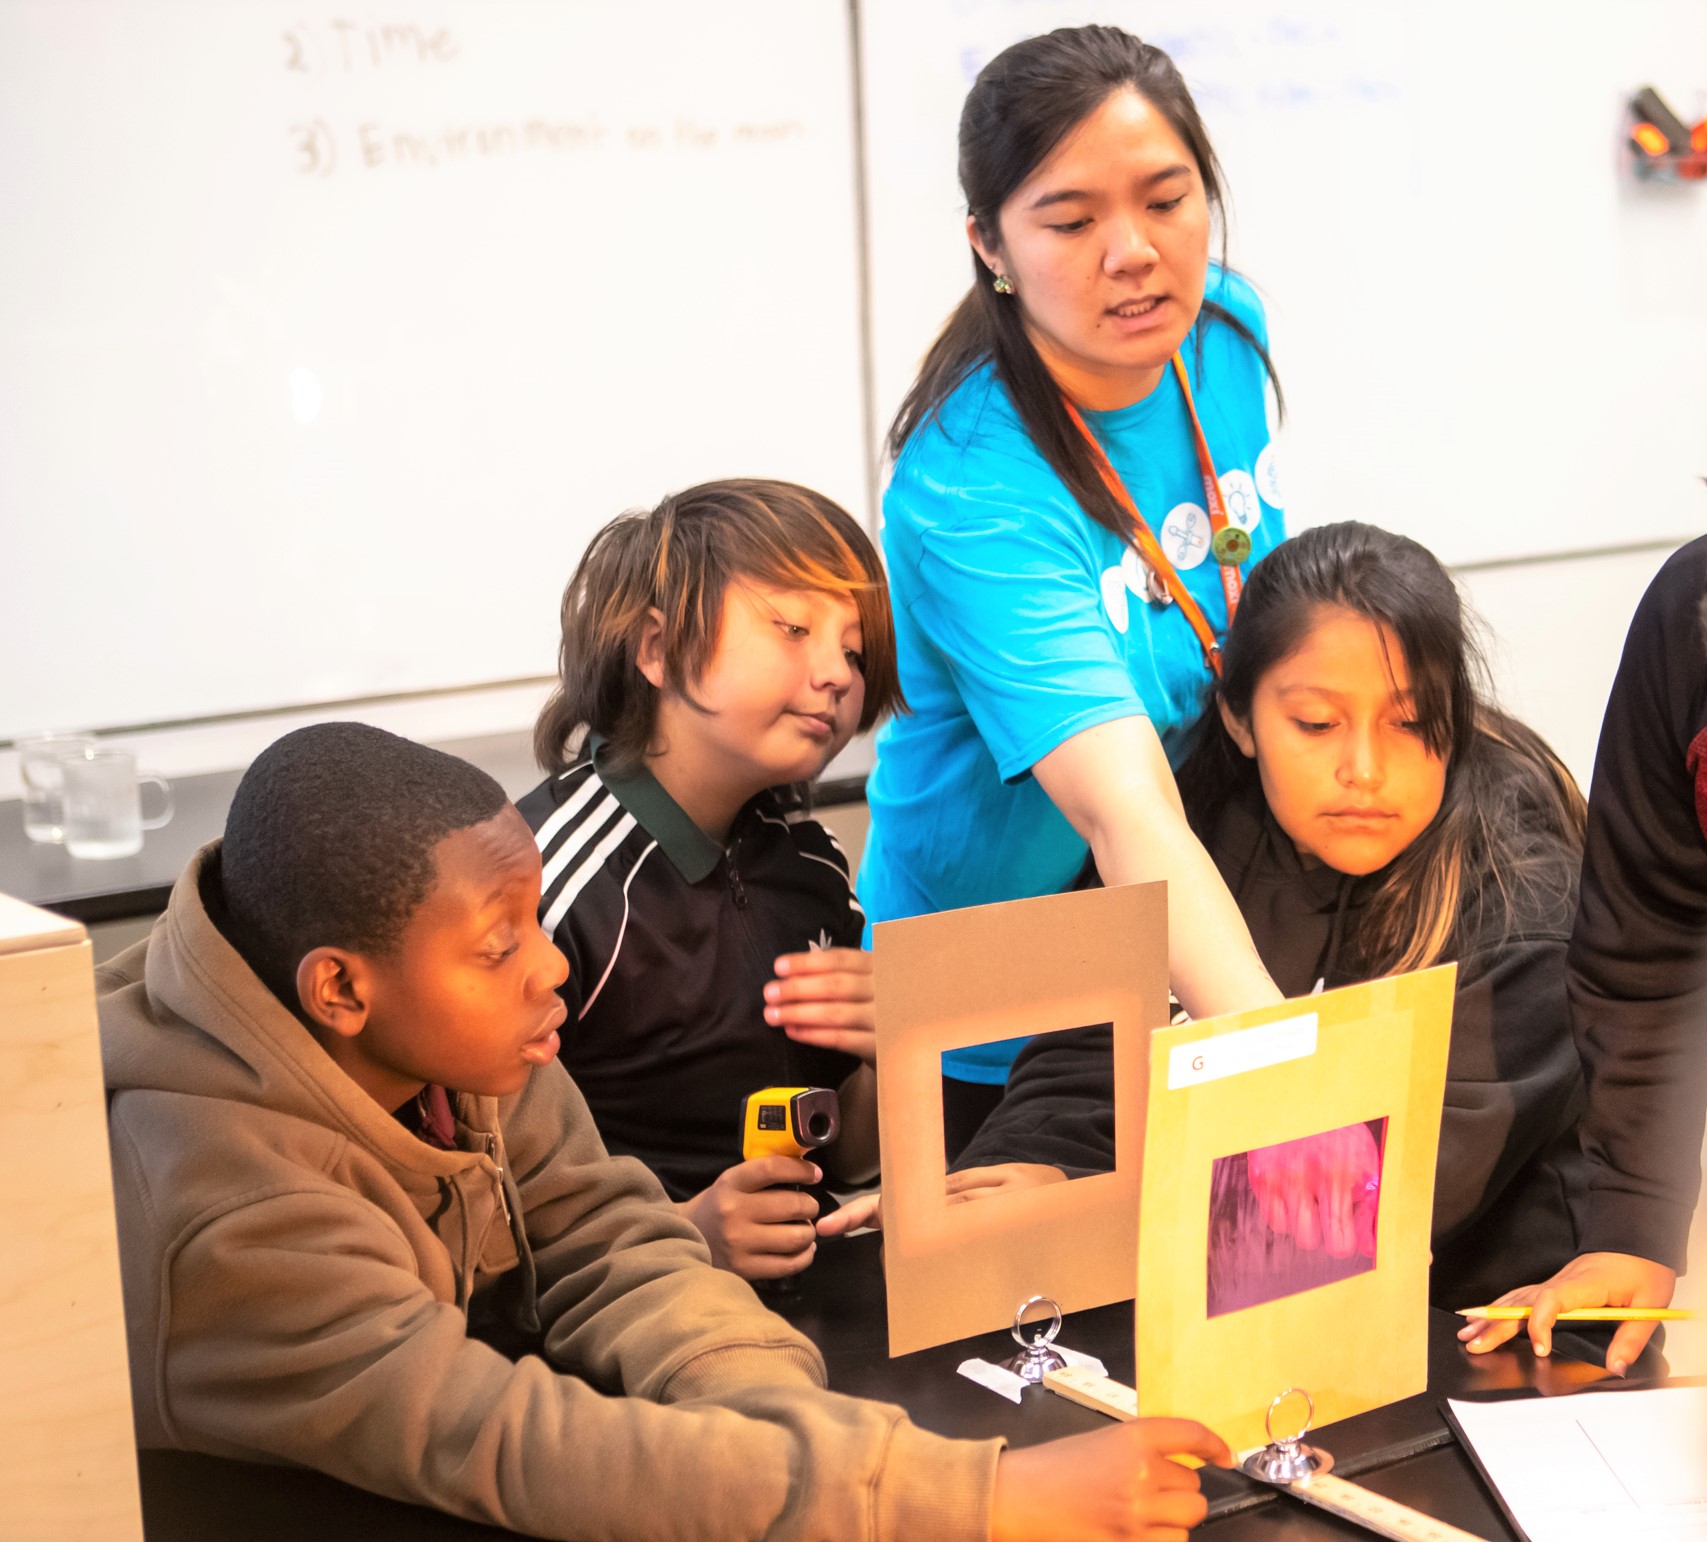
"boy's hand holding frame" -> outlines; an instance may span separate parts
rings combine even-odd
[[[776,977],[764,988],[764,1019],[797,1042],[853,1055],[862,1063],[837,1089],[842,1103],[842,1134],[824,1156],[835,1179],[848,1184],[863,1184],[875,1177],[878,1165],[875,1069],[876,1050],[874,978],[871,953],[859,948],[815,948],[805,952],[782,955],[774,963]]]
[[[776,978],[765,987],[764,1019],[796,1041],[857,1056],[868,1065],[875,1064],[876,1050],[873,972],[870,952],[854,948],[828,948],[780,956],[775,963]]]

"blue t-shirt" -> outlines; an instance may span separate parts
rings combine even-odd
[[[1176,767],[1187,748],[1211,678],[1200,644],[1180,607],[1147,602],[1144,565],[1129,545],[1087,517],[1029,437],[991,366],[974,372],[906,443],[885,495],[883,541],[893,598],[902,684],[912,711],[884,727],[867,791],[872,818],[857,887],[872,922],[1063,891],[1081,870],[1088,848],[1030,774],[1037,761],[1082,730],[1127,716],[1148,716]],[[1148,398],[1115,412],[1084,414],[1132,496],[1219,636],[1228,622],[1218,566],[1208,554],[1209,521],[1184,398],[1171,367]],[[1227,324],[1203,315],[1181,352],[1230,518],[1252,535],[1252,563],[1284,537],[1282,498],[1275,474],[1266,372],[1255,350]],[[1243,279],[1211,269],[1208,293],[1267,343],[1262,306]],[[945,1057],[945,1067],[964,1080],[1002,1082],[1014,1051],[992,1044]]]

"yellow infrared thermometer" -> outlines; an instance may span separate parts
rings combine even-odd
[[[803,1087],[769,1087],[751,1094],[745,1099],[741,1119],[743,1160],[770,1155],[804,1157],[808,1151],[833,1143],[840,1131],[839,1101],[834,1089]]]

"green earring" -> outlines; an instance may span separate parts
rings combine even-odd
[[[1005,274],[998,274],[993,281],[993,289],[997,294],[1008,296],[1015,294],[1015,287],[1010,277]]]

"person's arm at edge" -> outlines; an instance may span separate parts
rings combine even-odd
[[[1698,542],[1669,561],[1638,607],[1608,702],[1596,756],[1578,909],[1567,958],[1572,1021],[1590,1092],[1582,1139],[1593,1168],[1584,1250],[1634,1254],[1671,1268],[1680,1268],[1696,1194],[1707,1081],[1700,1059],[1707,1016],[1707,845],[1697,817],[1687,752],[1707,710],[1707,649],[1703,643],[1701,605],[1707,578],[1707,543]]]
[[[1147,716],[1131,715],[1093,726],[1072,736],[1038,761],[1032,772],[1053,803],[1090,847],[1105,884],[1167,881],[1170,983],[1181,1004],[1196,1019],[1268,1005],[1284,999],[1259,959],[1245,922],[1212,859],[1188,825],[1174,778],[1159,738]]]
[[[1707,931],[1707,854],[1693,821],[1692,793],[1684,764],[1689,729],[1698,721],[1707,661],[1701,657],[1702,544],[1696,542],[1670,559],[1638,605],[1608,703],[1596,755],[1579,909],[1567,958],[1572,1025],[1590,1091],[1582,1141],[1594,1170],[1582,1253],[1548,1281],[1508,1293],[1496,1303],[1532,1306],[1526,1329],[1538,1353],[1548,1353],[1557,1312],[1575,1307],[1668,1305],[1675,1287],[1691,1207],[1674,1175],[1627,1171],[1627,1154],[1674,1152],[1673,1168],[1693,1170],[1702,1130],[1703,1079],[1695,1062],[1707,997],[1700,978],[1701,946]],[[1653,1324],[1625,1323],[1612,1337],[1607,1367],[1622,1374],[1647,1344]],[[1473,1320],[1459,1333],[1474,1353],[1497,1348],[1526,1325]],[[1646,1102],[1652,1086],[1670,1084],[1668,1130]]]

